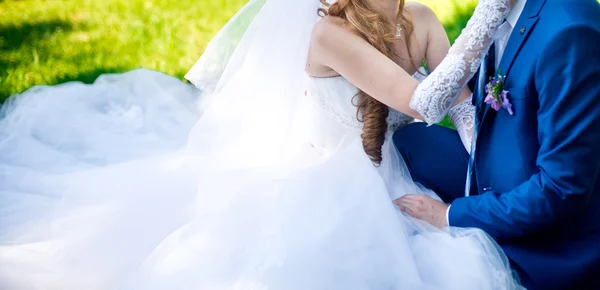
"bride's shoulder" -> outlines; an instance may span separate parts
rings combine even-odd
[[[416,2],[407,2],[405,5],[406,16],[413,24],[417,33],[421,33],[428,34],[431,29],[436,29],[440,26],[440,22],[434,11],[428,6],[424,4]]]
[[[446,32],[435,13],[429,6],[416,2],[407,2],[405,6],[405,16],[412,24],[414,33],[412,37],[416,39],[419,45],[413,49],[424,50],[419,53],[425,55],[430,42],[435,39],[442,39],[447,42]]]
[[[306,72],[313,76],[329,76],[338,75],[327,65],[323,63],[330,63],[332,59],[339,60],[342,55],[348,55],[350,50],[355,54],[369,44],[362,39],[351,27],[348,21],[338,17],[328,16],[323,16],[315,25],[313,29],[307,61]]]
[[[347,46],[344,46],[359,36],[357,32],[351,28],[350,23],[346,20],[338,17],[328,16],[324,16],[314,26],[311,38],[311,47],[319,47],[326,50],[336,50]]]
[[[324,16],[316,23],[313,32],[313,39],[318,40],[324,37],[331,37],[332,34],[347,34],[349,35],[356,34],[354,30],[351,29],[350,23],[346,20],[338,17],[330,16]]]
[[[405,11],[408,12],[406,16],[410,18],[413,22],[420,22],[433,19],[432,18],[438,19],[433,11],[430,7],[424,4],[418,2],[414,2],[406,2],[405,7]]]

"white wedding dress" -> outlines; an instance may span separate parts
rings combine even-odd
[[[341,77],[319,79],[306,77],[303,70],[310,30],[290,23],[316,21],[314,5],[298,5],[292,14],[273,13],[292,2],[269,0],[254,21],[237,37],[224,33],[215,39],[211,49],[229,52],[216,55],[209,51],[194,72],[209,77],[191,80],[205,91],[203,96],[195,87],[168,76],[147,70],[102,76],[92,86],[76,83],[34,88],[4,104],[0,124],[0,290],[100,290],[283,289],[520,289],[502,252],[483,232],[475,229],[439,230],[406,216],[393,205],[392,200],[407,193],[435,194],[415,184],[389,139],[391,132],[413,121],[408,117],[392,110],[388,118],[389,130],[383,149],[383,163],[375,168],[362,149],[361,128],[351,101],[358,89]],[[296,30],[290,40],[274,45],[266,39],[287,37]],[[265,24],[281,23],[286,29]]]

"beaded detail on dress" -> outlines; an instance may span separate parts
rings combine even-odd
[[[342,77],[332,77],[328,78],[310,78],[307,94],[325,113],[328,117],[344,125],[362,130],[363,123],[358,120],[357,115],[357,108],[353,103],[353,99],[359,91],[355,86]],[[395,131],[413,122],[414,118],[390,108],[387,120],[389,131]]]

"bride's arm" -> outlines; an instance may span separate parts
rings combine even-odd
[[[493,41],[493,36],[502,22],[506,17],[516,0],[480,0],[471,18],[447,55],[436,70],[418,86],[410,102],[410,106],[421,114],[429,124],[441,121],[455,103],[460,92],[465,88],[467,83],[477,71]]]
[[[450,42],[447,33],[439,20],[433,11],[428,7],[418,3],[417,8],[412,11],[414,16],[413,21],[416,27],[426,27],[427,35],[427,40],[425,48],[425,58],[427,61],[427,65],[431,72],[435,71],[448,53],[450,48]],[[471,90],[467,87],[461,93],[456,103],[460,103],[464,100],[471,97]]]
[[[475,122],[475,107],[472,103],[471,99],[469,98],[462,101],[450,109],[449,114],[451,120],[454,125],[467,152],[471,152],[472,138]]]
[[[433,71],[438,67],[448,53],[450,47],[450,43],[446,32],[436,15],[428,7],[424,6],[418,15],[420,24],[427,25],[428,29],[427,45],[425,52],[429,68]],[[462,92],[454,106],[450,110],[448,114],[459,135],[462,142],[466,150],[470,152],[473,131],[474,127],[475,111],[475,107],[471,101],[472,95],[470,90],[467,86]]]
[[[419,113],[410,108],[410,99],[419,82],[411,76],[399,66],[360,37],[346,29],[340,19],[329,17],[325,17],[315,25],[313,32],[307,67],[307,71],[316,70],[321,67],[329,68],[342,76],[354,85],[369,95],[390,107],[416,118],[422,119]]]
[[[427,44],[425,54],[429,69],[435,71],[448,53],[450,47],[450,43],[446,32],[436,15],[426,6],[421,5],[415,20],[418,20],[422,27],[427,27]],[[471,102],[471,91],[467,86],[462,92],[454,106],[450,110],[448,114],[457,131],[466,150],[470,152],[471,143],[474,126],[475,112],[475,108]]]
[[[308,66],[312,64],[321,65],[331,68],[363,91],[385,104],[404,113],[431,123],[436,123],[442,120],[456,101],[469,80],[477,70],[492,41],[492,36],[509,11],[508,4],[509,0],[481,0],[466,28],[439,66],[421,84],[395,63],[379,52],[360,37],[350,32],[333,18],[326,18],[319,22],[315,27]]]

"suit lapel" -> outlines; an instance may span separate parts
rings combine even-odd
[[[508,78],[513,64],[524,43],[525,43],[529,35],[534,28],[539,19],[538,15],[546,0],[529,0],[526,4],[523,11],[510,36],[501,59],[498,69],[504,75]],[[481,115],[481,125],[488,113],[491,106],[487,104],[484,104],[483,112]],[[494,77],[496,77],[497,72],[494,72]],[[483,98],[486,96],[479,96],[479,98]]]

